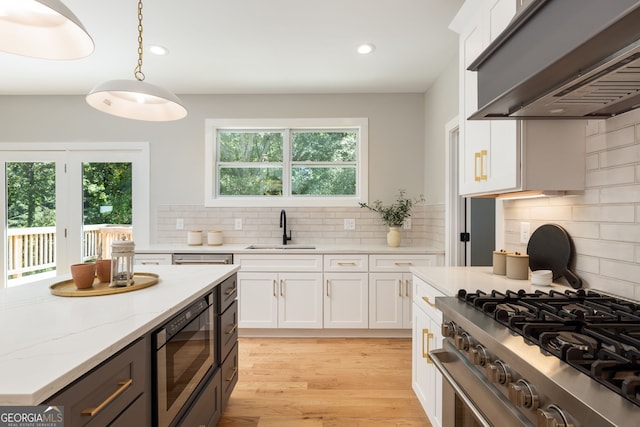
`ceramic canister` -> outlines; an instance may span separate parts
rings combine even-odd
[[[188,230],[187,241],[188,245],[194,246],[197,245],[202,245],[202,231],[200,230],[190,230],[189,232]]]
[[[518,252],[506,255],[506,276],[511,279],[526,280],[529,278],[529,256]]]
[[[506,275],[506,257],[508,252],[503,249],[499,251],[493,251],[493,274],[500,275]]]
[[[222,231],[218,230],[209,230],[207,234],[207,244],[211,246],[218,246],[223,244],[223,236]]]

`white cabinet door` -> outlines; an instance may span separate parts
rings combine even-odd
[[[244,272],[240,271],[237,275],[238,281],[239,323],[239,328],[276,328],[278,325],[278,310],[279,288],[278,276],[276,273],[254,272]]]
[[[428,284],[420,279],[414,277],[413,290],[414,295],[413,302],[412,361],[412,386],[430,421],[434,427],[442,427],[442,377],[428,355],[431,350],[442,348],[442,338],[441,331],[442,315],[440,311],[435,308],[435,298],[444,295]]]
[[[392,329],[400,329],[404,327],[403,305],[404,285],[402,279],[402,273],[370,273],[369,278],[369,328]]]
[[[324,328],[367,328],[369,325],[368,308],[368,299],[369,291],[368,286],[369,278],[367,273],[335,273],[329,272],[324,275],[325,282],[324,299]]]
[[[316,273],[294,273],[238,272],[239,327],[244,328],[322,328],[322,274]]]
[[[279,290],[278,327],[283,328],[322,328],[323,324],[322,274],[318,273],[305,273],[287,272],[279,274]]]

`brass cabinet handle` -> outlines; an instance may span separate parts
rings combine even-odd
[[[397,266],[401,266],[408,265],[410,266],[414,264],[410,261],[397,261],[393,263]]]
[[[433,333],[429,332],[429,329],[423,327],[422,332],[422,357],[428,361],[426,362],[430,364],[433,363],[433,362],[429,353],[430,353],[430,349],[429,340],[434,338],[433,337]],[[426,346],[427,348],[425,352],[425,334],[426,336]]]
[[[282,278],[280,281],[280,296],[284,297],[284,291],[283,293],[284,287],[284,281]]]
[[[484,170],[485,159],[487,156],[487,150],[483,150],[480,152],[481,156],[481,161],[480,178],[481,180],[485,180],[486,181],[488,177],[487,177],[485,169]]]
[[[228,296],[236,292],[237,288],[237,285],[234,284],[234,287],[224,292],[225,296]]]
[[[232,375],[228,378],[224,380],[228,382],[232,381],[237,374],[238,372],[238,368],[239,367],[235,366]]]
[[[429,306],[434,307],[436,306],[435,303],[431,303],[428,298],[423,296],[422,298]]]
[[[96,415],[110,403],[126,390],[126,389],[132,385],[133,380],[131,379],[123,380],[119,381],[118,384],[119,388],[111,395],[104,400],[101,404],[94,408],[90,408],[84,409],[81,413],[82,416],[88,416],[92,417]]]
[[[330,281],[328,278],[326,281],[326,296],[329,297],[330,297]]]
[[[276,285],[276,281],[274,278],[273,283],[273,296],[275,297],[277,296]]]
[[[402,280],[400,279],[398,279],[398,296],[401,297],[402,297]]]
[[[356,263],[354,262],[338,262],[337,264],[341,266],[356,266]]]
[[[481,181],[481,176],[478,172],[479,169],[482,170],[482,154],[481,152],[477,152],[475,153],[474,154],[474,181],[478,182]]]
[[[236,329],[238,326],[237,322],[236,324],[235,322],[232,327],[229,330],[225,331],[225,334],[228,335],[232,334]]]
[[[411,284],[409,279],[405,280],[406,288],[405,296],[408,297],[410,296],[410,288]]]

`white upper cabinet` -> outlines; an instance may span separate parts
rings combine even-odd
[[[478,108],[477,101],[478,81],[476,72],[466,69],[507,26],[516,13],[517,0],[475,0],[466,2],[450,27],[459,33],[459,85],[460,118],[459,135],[459,193],[464,196],[475,196],[531,190],[582,190],[584,186],[584,152],[586,121],[557,121],[535,120],[525,122],[518,120],[467,120]],[[554,165],[548,165],[549,159]]]

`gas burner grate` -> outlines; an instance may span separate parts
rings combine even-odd
[[[561,292],[553,290],[546,292],[538,290],[530,294],[523,290],[502,292],[494,291],[487,293],[480,290],[473,292],[458,290],[458,298],[519,334],[529,343],[537,345],[543,353],[552,354],[636,404],[640,407],[640,304],[589,290],[578,289]]]

